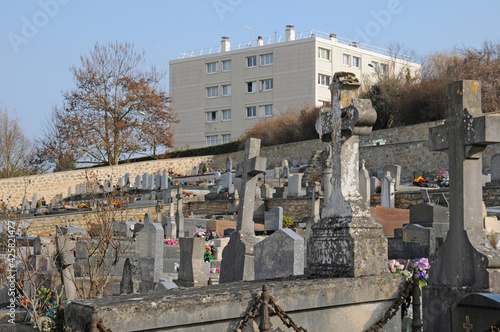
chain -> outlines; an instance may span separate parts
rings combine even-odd
[[[297,332],[309,332],[304,328],[302,327],[297,325],[290,317],[274,300],[272,296],[270,296],[269,303],[274,309],[276,313],[284,324],[286,326],[289,328],[291,327]]]
[[[366,332],[376,332],[383,328],[388,321],[394,317],[404,303],[405,303],[405,306],[409,304],[408,300],[412,293],[413,283],[412,278],[409,278],[399,292],[398,297],[387,310],[384,315],[383,318],[366,330]]]
[[[235,330],[235,332],[239,331],[244,332],[246,328],[250,321],[254,319],[263,302],[260,296],[257,296],[256,301],[254,305],[250,307],[246,313],[246,315]]]

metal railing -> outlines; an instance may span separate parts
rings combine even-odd
[[[412,62],[413,60],[410,56],[385,49],[379,47],[336,36],[332,38],[330,33],[326,33],[318,30],[314,30],[309,30],[295,33],[295,40],[298,40],[316,37],[328,40],[335,40],[339,43],[350,47],[357,48],[401,60]],[[258,45],[259,41],[263,45],[278,44],[286,41],[286,37],[283,35],[276,35],[270,37],[242,42],[231,44],[230,51],[259,46]],[[221,45],[184,52],[180,53],[179,59],[212,54],[216,54],[221,52]]]

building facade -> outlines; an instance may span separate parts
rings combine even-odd
[[[328,88],[335,72],[342,71],[351,71],[365,83],[374,82],[379,75],[387,75],[390,70],[401,71],[407,67],[413,75],[420,70],[420,65],[386,50],[340,38],[334,35],[313,31],[297,34],[292,26],[287,26],[284,37],[275,37],[265,40],[260,37],[255,43],[239,44],[232,47],[228,37],[223,37],[219,47],[183,54],[182,58],[170,61],[170,96],[180,121],[175,127],[175,146],[193,148],[226,143],[241,136],[258,122],[283,112],[293,111],[316,106],[321,106],[330,101],[330,92]]]

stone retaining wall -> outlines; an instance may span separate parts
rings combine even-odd
[[[397,164],[402,166],[402,181],[411,181],[415,175],[420,175],[424,172],[429,175],[437,175],[439,171],[448,169],[448,158],[445,152],[429,152],[428,147],[428,129],[443,122],[435,121],[421,124],[403,127],[374,131],[371,136],[363,139],[377,139],[384,138],[388,141],[386,145],[360,148],[360,159],[364,159],[368,170],[374,172],[390,164]],[[44,197],[49,202],[53,199],[61,199],[68,196],[68,188],[72,187],[73,193],[77,184],[85,181],[85,170],[70,171],[16,178],[0,179],[0,200],[9,201],[11,205],[19,206],[25,194],[30,200],[33,194],[37,193],[39,198]],[[99,179],[106,179],[112,175],[115,181],[129,172],[132,181],[136,175],[146,172],[154,173],[160,170],[172,169],[176,172],[190,174],[193,167],[198,165],[202,162],[215,169],[224,169],[227,156],[232,156],[234,166],[243,160],[243,151],[234,153],[221,155],[170,159],[132,163],[106,167],[94,168],[90,171]],[[316,151],[325,149],[327,144],[318,140],[306,141],[262,148],[261,156],[266,157],[268,168],[281,166],[283,159],[294,160],[311,159]],[[491,156],[500,152],[500,144],[489,145],[483,155],[483,173],[490,172]]]

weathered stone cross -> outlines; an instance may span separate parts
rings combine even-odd
[[[307,253],[309,272],[313,275],[333,277],[340,277],[372,275],[384,273],[387,269],[387,243],[382,231],[381,225],[375,222],[371,217],[370,211],[364,202],[358,190],[359,172],[359,136],[370,135],[372,126],[376,120],[376,113],[369,100],[358,99],[359,82],[353,73],[340,72],[335,74],[331,88],[332,94],[332,111],[321,115],[316,124],[316,128],[322,140],[331,140],[332,161],[331,194],[327,197],[327,184],[325,184],[325,197],[320,221],[311,226],[311,235],[308,241]]]
[[[254,280],[255,275],[254,270],[254,247],[259,241],[254,232],[254,227],[253,216],[255,200],[255,194],[258,174],[265,172],[266,166],[266,158],[259,157],[260,147],[260,139],[250,138],[245,142],[245,154],[243,162],[241,163],[236,172],[236,177],[242,177],[242,184],[241,197],[238,210],[238,218],[235,232],[232,234],[229,242],[223,251],[223,258],[221,264],[221,273],[219,281],[221,283],[243,280]]]
[[[353,73],[340,72],[335,74],[331,88],[332,93],[331,112],[321,114],[316,125],[316,130],[323,141],[331,141],[332,153],[332,193],[326,200],[323,208],[322,217],[348,217],[354,215],[366,215],[370,211],[362,204],[362,199],[358,191],[359,171],[359,141],[358,136],[366,136],[371,134],[372,127],[376,120],[376,111],[372,108],[370,100],[358,99],[359,82]]]
[[[479,81],[459,81],[449,85],[449,97],[448,116],[445,124],[434,128],[430,128],[429,137],[429,149],[437,151],[447,151],[449,159],[450,187],[449,203],[450,207],[450,227],[445,242],[432,266],[430,277],[433,284],[476,287],[481,288],[491,288],[500,286],[500,276],[494,279],[494,274],[488,269],[500,267],[500,254],[489,245],[485,236],[482,214],[482,154],[487,145],[500,142],[500,115],[489,115],[483,116],[481,109],[481,86]]]
[[[256,188],[258,178],[257,175],[265,172],[266,168],[266,157],[259,157],[260,149],[260,139],[250,138],[245,142],[245,154],[244,159],[236,173],[236,177],[242,177],[242,189],[240,195],[240,202],[238,210],[238,216],[236,230],[241,232],[254,234],[254,225],[253,220],[254,204]]]

